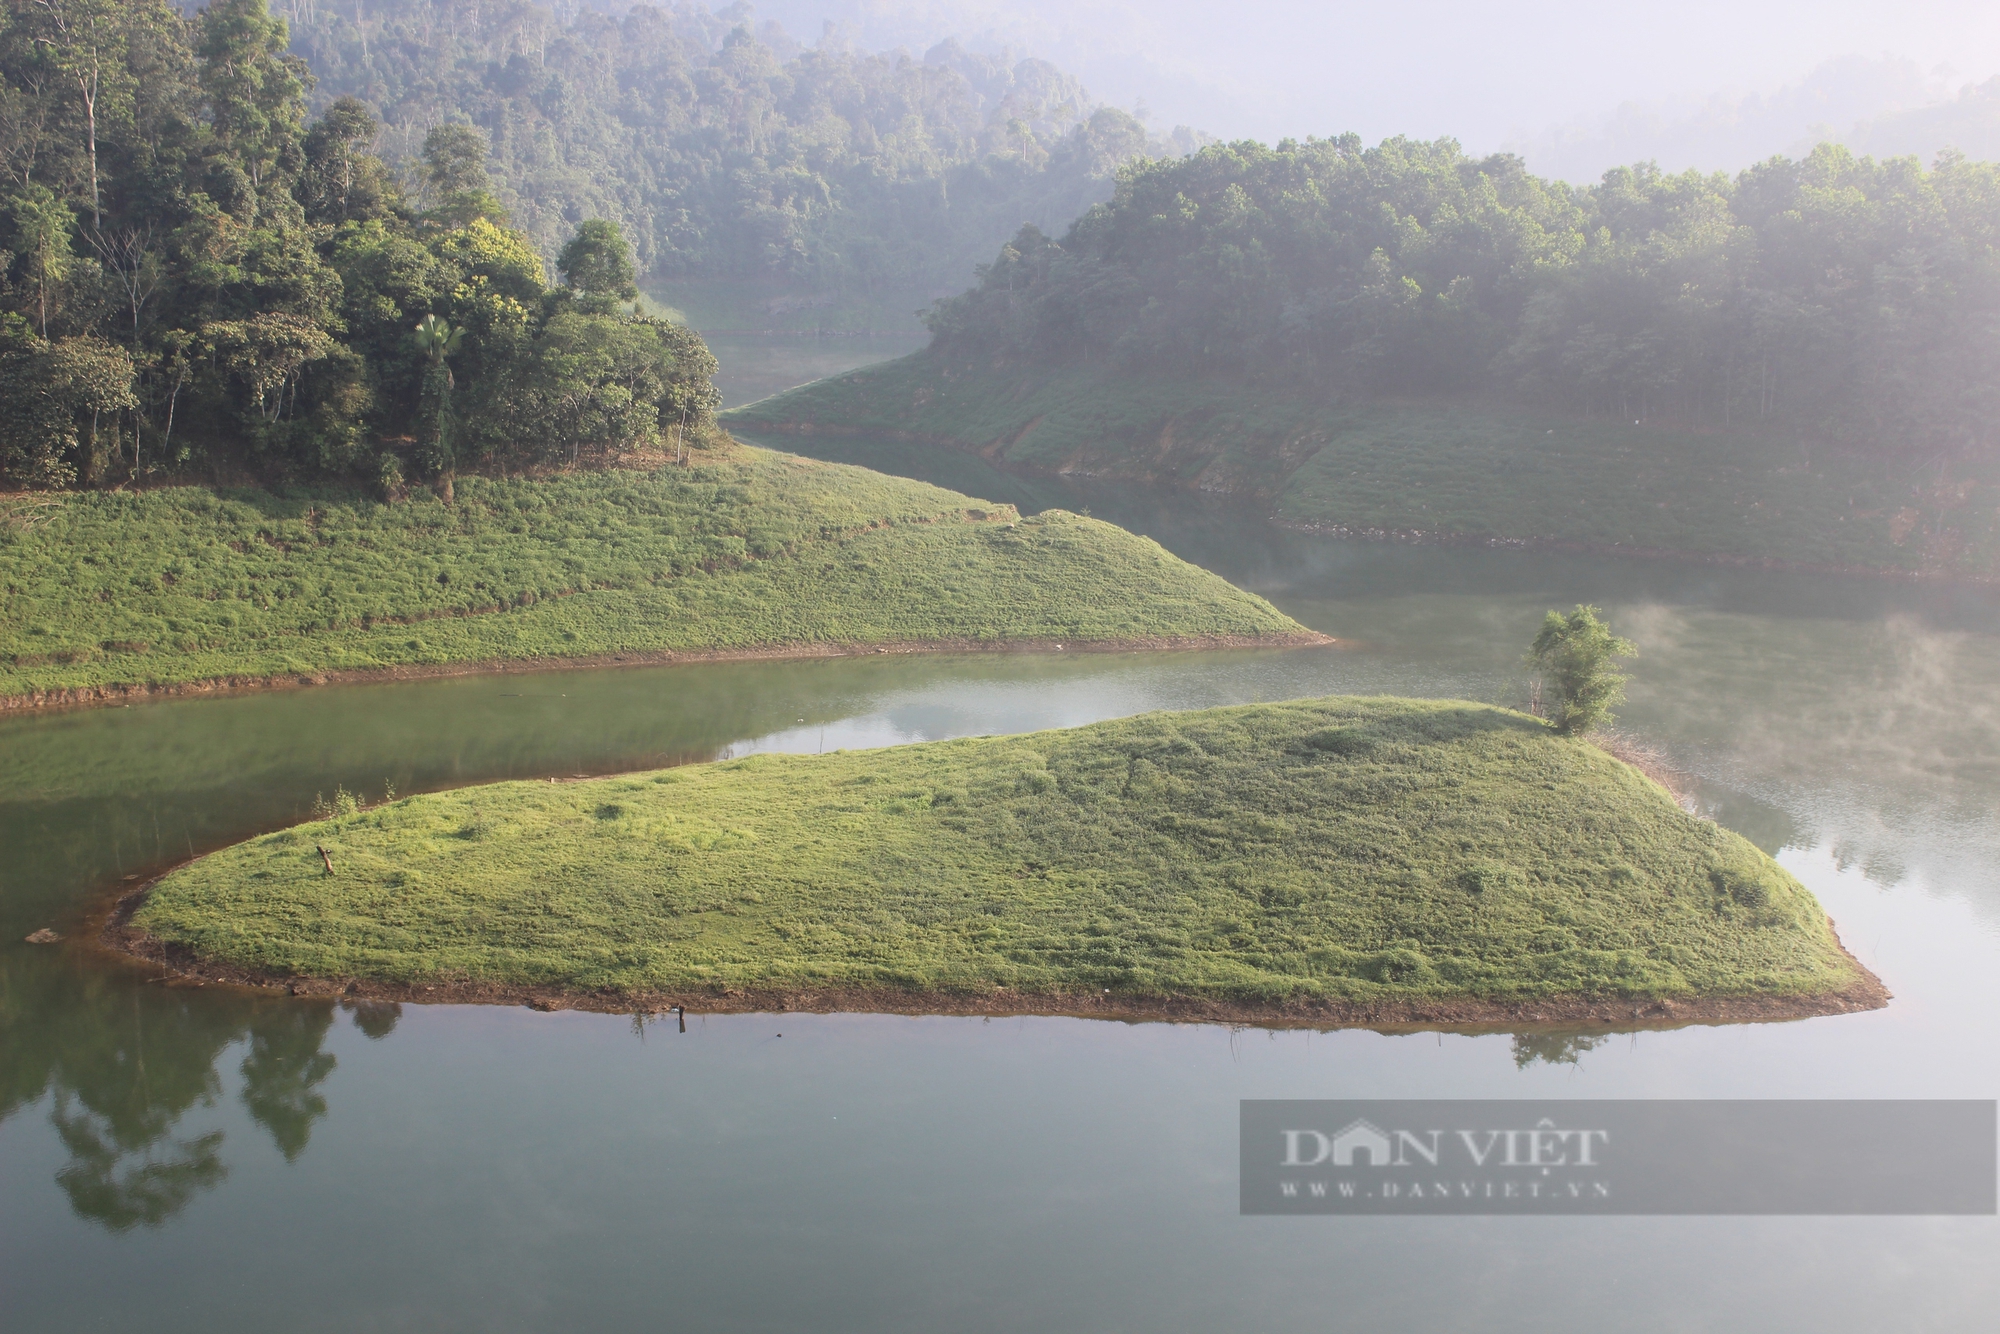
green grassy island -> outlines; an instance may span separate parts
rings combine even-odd
[[[0,697],[16,705],[109,698],[146,690],[366,675],[413,675],[491,665],[817,652],[863,646],[966,647],[1324,642],[1261,600],[1115,526],[1060,512],[1024,520],[1009,509],[908,480],[732,444],[689,467],[589,472],[538,480],[459,478],[453,505],[428,497],[382,505],[349,489],[236,490],[181,487],[138,493],[49,494],[0,502]]]
[[[1887,993],[1842,950],[1813,896],[1745,839],[1683,812],[1660,786],[1601,750],[1518,713],[1466,702],[1335,698],[1136,717],[1074,729],[814,756],[770,756],[567,784],[514,782],[413,797],[264,836],[191,862],[159,879],[112,938],[200,976],[435,999],[535,1000],[591,1005],[1171,1013],[1368,1022],[1569,1017],[1783,1017],[1880,1006]]]

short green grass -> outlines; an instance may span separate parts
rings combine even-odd
[[[1058,512],[1023,521],[1011,510],[925,484],[735,445],[698,467],[579,474],[542,480],[460,479],[452,506],[427,495],[389,506],[344,490],[218,491],[203,488],[19,498],[0,504],[0,697],[71,688],[602,654],[957,640],[1071,639],[1080,642],[1187,636],[1283,637],[1303,629],[1261,600],[1113,525]]]
[[[1335,698],[1136,717],[1070,730],[818,756],[770,756],[564,785],[509,783],[418,797],[265,836],[206,857],[165,876],[133,919],[146,932],[211,959],[278,974],[625,989],[753,987],[1063,992],[1079,988],[1242,999],[1824,994],[1856,980],[1811,894],[1743,838],[1682,812],[1660,787],[1602,751],[1520,714],[1467,702]]]
[[[1219,380],[1114,374],[1076,365],[1057,370],[955,367],[921,354],[825,380],[734,411],[731,419],[748,430],[835,429],[865,434],[910,434],[989,452],[997,461],[1024,469],[1138,476],[1261,497],[1285,520],[1351,530],[1530,541],[1549,540],[1811,565],[2000,576],[2000,476],[1954,477],[1860,462],[1830,448],[1748,431],[1693,433],[1467,402],[1347,403],[1320,394]]]

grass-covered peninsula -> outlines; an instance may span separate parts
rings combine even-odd
[[[452,505],[427,496],[389,505],[345,489],[235,490],[183,487],[136,493],[55,494],[0,500],[0,698],[18,704],[97,698],[150,689],[597,659],[810,651],[859,646],[1287,642],[1318,640],[1265,602],[1117,527],[1058,512],[1030,518],[933,486],[747,447],[727,446],[690,467],[604,471],[535,479],[460,478]]]
[[[1817,1013],[1881,1004],[1880,986],[1843,952],[1812,896],[1746,840],[1683,812],[1660,787],[1604,752],[1523,715],[1472,703],[1339,698],[1144,716],[1069,730],[817,756],[770,756],[569,784],[510,783],[409,798],[271,834],[196,860],[157,881],[123,929],[127,944],[208,977],[275,980],[433,998],[563,997],[601,1005],[836,1005],[848,1008],[1121,1009],[1364,1019],[1669,1013],[1754,1016]]]
[[[1257,384],[1238,376],[1174,376],[1079,365],[967,364],[929,351],[820,381],[724,414],[740,430],[777,435],[824,433],[913,439],[973,452],[1018,472],[1126,478],[1259,499],[1282,523],[1354,534],[1548,544],[1834,569],[2000,577],[2000,479],[1956,478],[1940,490],[1933,474],[1883,468],[1773,432],[1696,432],[1479,400],[1347,399],[1314,386]]]

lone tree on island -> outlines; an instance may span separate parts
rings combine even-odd
[[[1594,606],[1579,605],[1567,615],[1550,609],[1529,651],[1528,663],[1539,672],[1548,706],[1548,718],[1560,734],[1582,735],[1612,720],[1611,708],[1624,700],[1625,675],[1614,666],[1614,659],[1634,656],[1638,650],[1631,641],[1614,636]]]

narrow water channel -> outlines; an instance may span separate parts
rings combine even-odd
[[[1080,507],[1145,532],[1347,642],[1340,649],[1195,654],[902,657],[566,673],[317,689],[0,720],[0,1321],[5,1330],[515,1330],[673,1328],[796,1330],[1819,1329],[1983,1327],[2000,1295],[2000,1225],[1990,1219],[1284,1219],[1236,1215],[1236,1103],[1243,1097],[1995,1097],[2000,1080],[2000,601],[1992,592],[1592,558],[1345,542],[1274,531],[1252,512],[1186,497],[1003,478],[972,460],[882,443],[814,447],[1024,505]],[[1519,700],[1520,652],[1544,609],[1593,600],[1641,647],[1623,725],[1696,776],[1704,809],[1778,855],[1827,905],[1848,944],[1898,995],[1887,1011],[1790,1023],[1622,1034],[1378,1035],[1081,1021],[778,1015],[640,1018],[474,1007],[344,1007],[160,986],[78,948],[21,943],[43,925],[68,933],[107,891],[167,861],[302,817],[318,793],[397,791],[691,762],[762,748],[808,751],[1060,726],[1142,711],[1350,691]]]

